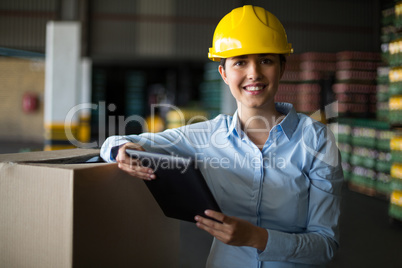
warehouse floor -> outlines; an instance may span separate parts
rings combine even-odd
[[[345,185],[343,192],[343,199],[342,212],[340,224],[340,239],[341,247],[337,255],[328,267],[402,267],[402,226],[395,224],[390,224],[390,220],[388,216],[388,208],[389,202],[378,198],[371,197],[351,191]]]
[[[402,225],[396,224],[391,224],[388,215],[388,201],[379,198],[371,197],[349,190],[345,183],[343,190],[343,197],[341,221],[340,227],[341,233],[340,239],[341,247],[335,258],[327,267],[354,267],[402,267]],[[197,241],[197,237],[193,237],[190,242],[191,246],[181,250],[188,251],[188,254],[183,254],[189,259],[181,260],[181,267],[187,267],[191,264],[190,268],[203,267],[204,259],[208,253],[205,249],[205,243],[200,245]],[[0,142],[0,153],[13,153],[32,150],[42,150],[42,144],[7,142]],[[182,230],[181,235],[186,237],[186,229],[190,233],[194,233],[194,228],[191,224],[184,223]],[[198,233],[200,238],[205,237],[203,234]],[[201,248],[197,250],[197,243]]]

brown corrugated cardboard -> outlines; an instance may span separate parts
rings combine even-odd
[[[179,267],[179,221],[165,217],[142,181],[133,178],[118,169],[116,164],[96,163],[84,163],[76,164],[99,154],[98,150],[73,149],[69,150],[12,154],[0,155],[0,267],[119,267]]]

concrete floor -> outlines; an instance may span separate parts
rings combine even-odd
[[[351,191],[346,187],[343,188],[343,198],[342,213],[340,221],[340,240],[341,246],[338,253],[328,267],[402,267],[402,226],[395,224],[391,224],[388,214],[389,201],[367,196],[362,194]]]
[[[348,189],[345,184],[343,191],[343,198],[340,231],[341,248],[334,259],[327,267],[355,268],[358,267],[402,267],[402,226],[390,223],[388,215],[388,210],[389,202],[380,198],[369,197],[359,193],[354,192]],[[182,223],[181,227],[181,238],[183,245],[181,246],[182,256],[186,256],[181,261],[181,267],[197,268],[201,268],[205,266],[205,260],[208,254],[208,250],[211,240],[209,236],[196,228],[192,223]],[[5,142],[0,142],[0,153],[15,153],[23,151],[34,151],[44,149],[42,144],[29,143]]]

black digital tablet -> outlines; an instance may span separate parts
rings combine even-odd
[[[194,160],[190,158],[186,158],[169,155],[127,149],[126,152],[130,157],[140,160],[141,165],[152,168],[157,178],[150,181],[143,180],[165,215],[169,217],[191,222],[195,222],[194,217],[198,215],[209,218],[203,213],[207,209],[221,211],[204,178],[202,174],[196,165]]]

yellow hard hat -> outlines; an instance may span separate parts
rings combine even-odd
[[[271,13],[267,11],[263,8],[249,5],[234,9],[221,20],[215,30],[213,40],[213,47],[209,48],[208,58],[214,61],[218,61],[222,58],[226,58],[249,54],[263,54],[267,53],[280,54],[289,54],[293,52],[292,45],[287,42],[287,36],[284,28],[280,21]]]

